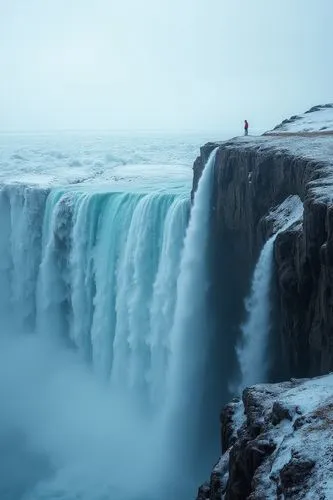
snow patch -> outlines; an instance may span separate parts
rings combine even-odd
[[[315,106],[303,114],[299,115],[295,115],[290,118],[285,120],[273,129],[272,133],[293,133],[333,132],[333,104],[327,104],[325,105],[321,105]]]
[[[278,401],[284,407],[291,409],[292,420],[283,419],[278,425],[267,424],[265,438],[272,438],[276,444],[276,448],[272,455],[269,476],[275,489],[282,482],[283,470],[298,466],[300,462],[309,464],[314,463],[313,469],[304,475],[300,484],[295,486],[295,492],[292,498],[296,500],[320,498],[327,499],[333,498],[333,465],[332,461],[333,437],[331,432],[333,421],[333,374],[308,380],[300,381],[288,389],[285,384],[266,385],[268,401],[263,405],[264,417],[268,421],[274,402]],[[267,477],[260,477],[261,470],[257,469],[259,483],[263,486],[267,481]],[[268,395],[273,386],[276,390],[269,399]],[[265,386],[258,386],[261,393]],[[264,475],[265,468],[261,471]],[[258,390],[255,386],[253,390]]]
[[[290,230],[296,222],[300,222],[302,218],[303,212],[303,205],[301,200],[299,196],[295,195],[288,197],[279,205],[271,210],[266,219],[273,222],[273,227],[274,233],[281,230],[288,222],[288,230]]]

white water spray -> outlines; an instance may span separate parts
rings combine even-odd
[[[277,232],[267,241],[262,250],[254,272],[251,288],[250,296],[245,300],[245,306],[248,317],[246,321],[241,327],[242,336],[241,341],[236,348],[237,356],[241,372],[241,379],[237,387],[237,393],[239,393],[246,387],[258,383],[263,383],[267,381],[267,375],[269,367],[268,356],[268,346],[270,330],[271,326],[270,321],[271,310],[270,301],[270,293],[273,270],[273,257],[274,243],[279,233],[285,231],[302,217],[303,207],[301,200],[296,195],[288,198],[275,210],[268,217],[275,221],[274,225]]]
[[[189,194],[100,192],[75,189],[55,189],[48,194],[37,189],[28,190],[15,186],[0,191],[1,223],[0,254],[2,258],[0,269],[0,305],[6,313],[6,321],[1,344],[0,363],[4,371],[0,388],[0,402],[5,409],[2,413],[13,434],[20,432],[29,442],[28,460],[36,455],[52,465],[53,471],[50,478],[41,476],[28,498],[59,498],[69,500],[78,496],[85,500],[116,497],[122,500],[140,500],[152,496],[158,473],[167,484],[170,470],[158,462],[161,446],[163,414],[167,402],[166,387],[170,387],[168,367],[173,355],[169,347],[177,299],[177,283],[189,209]],[[25,333],[34,329],[36,324],[37,334],[28,338],[17,336],[16,330]],[[4,336],[7,326],[12,338]],[[129,472],[133,480],[127,485]],[[27,320],[31,330],[24,328]],[[174,421],[173,433],[178,426]]]
[[[56,137],[51,151],[42,139],[18,141],[19,154],[6,156],[0,189],[0,407],[0,498],[35,500],[166,500],[172,498],[192,498],[200,481],[209,469],[208,452],[200,450],[205,462],[204,473],[196,476],[188,463],[186,472],[181,462],[182,453],[201,433],[190,432],[180,440],[184,419],[189,429],[197,429],[198,407],[205,382],[201,377],[208,330],[206,317],[207,275],[207,248],[211,183],[207,182],[213,168],[211,159],[201,179],[194,206],[184,255],[184,241],[191,208],[189,196],[192,157],[198,145],[190,146],[180,139],[182,153],[178,156],[176,148],[157,138],[145,139],[138,158],[138,141],[130,142],[124,161],[112,152],[123,148],[123,139],[107,135],[90,145],[86,135],[75,145],[76,138],[71,135],[69,141]],[[186,394],[188,405],[183,404],[182,393]],[[175,478],[175,467],[181,476]]]
[[[166,433],[166,438],[173,441],[174,448],[171,460],[179,460],[182,465],[174,467],[178,471],[193,467],[193,447],[196,441],[194,437],[198,435],[198,423],[207,350],[209,343],[209,323],[207,303],[208,279],[208,241],[210,230],[211,197],[214,174],[215,159],[217,148],[211,154],[203,172],[195,197],[185,241],[177,287],[177,301],[174,320],[170,340],[170,349],[171,353],[168,377],[166,415],[168,429]]]

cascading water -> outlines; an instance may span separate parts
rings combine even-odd
[[[41,227],[45,203],[48,193],[46,189],[35,190],[29,187],[8,185],[0,188],[0,200],[1,214],[0,218],[1,230],[0,244],[1,262],[0,276],[1,282],[1,300],[0,309],[3,309],[0,320],[2,327],[9,321],[10,327],[18,331],[31,332],[35,329],[36,309],[35,290],[41,251]]]
[[[185,246],[181,261],[180,272],[177,288],[177,300],[170,341],[171,358],[168,370],[167,403],[167,417],[171,426],[175,447],[178,451],[177,457],[183,469],[187,467],[193,468],[193,463],[198,460],[194,452],[193,445],[195,441],[194,436],[199,433],[198,419],[204,379],[204,369],[209,341],[209,324],[207,294],[209,285],[208,278],[208,243],[210,228],[211,196],[216,153],[216,148],[210,155],[200,180],[193,207],[185,241]],[[194,462],[190,461],[190,457],[195,457]],[[187,419],[190,412],[192,419]]]
[[[207,253],[211,187],[215,153],[212,153],[199,184],[186,235],[190,206],[188,192],[105,191],[85,186],[45,189],[15,184],[1,188],[0,287],[1,326],[0,393],[3,410],[0,422],[0,456],[3,452],[4,432],[22,443],[16,457],[18,475],[13,484],[19,484],[20,496],[0,473],[0,495],[9,490],[13,499],[36,500],[49,499],[118,500],[165,499],[168,493],[157,491],[162,481],[176,494],[180,491],[192,496],[194,490],[170,483],[175,480],[174,468],[180,465],[184,448],[193,444],[198,428],[198,408],[207,337]],[[191,489],[200,481],[194,476]],[[185,414],[187,433],[183,424]]]
[[[271,326],[270,321],[270,315],[271,311],[270,302],[270,292],[273,270],[273,257],[274,243],[279,233],[285,231],[302,217],[303,209],[303,205],[298,196],[292,196],[287,199],[273,212],[268,216],[275,222],[274,227],[276,231],[274,235],[265,243],[255,268],[251,286],[251,291],[250,295],[245,302],[246,311],[248,316],[246,321],[241,327],[242,338],[236,349],[241,375],[241,379],[235,392],[240,393],[245,387],[259,383],[263,383],[267,381],[267,375],[269,367],[268,356],[268,349],[269,335]]]

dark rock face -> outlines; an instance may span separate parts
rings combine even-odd
[[[333,274],[332,259],[333,255],[332,236],[333,221],[331,204],[309,198],[304,203],[304,227],[301,233],[295,235],[282,234],[277,237],[275,252],[281,304],[281,313],[283,317],[282,335],[285,342],[285,351],[288,356],[293,375],[315,375],[332,370],[333,362]]]
[[[229,469],[229,452],[226,452],[220,459],[215,466],[211,474],[210,481],[205,483],[199,487],[197,496],[197,500],[221,500],[222,496],[225,492],[227,487],[229,475],[228,471]]]
[[[244,312],[243,301],[248,292],[251,276],[261,248],[273,231],[272,225],[267,219],[268,212],[290,195],[298,195],[304,203],[304,225],[282,233],[276,239],[274,252],[276,268],[276,313],[279,319],[278,324],[275,328],[279,347],[279,357],[285,360],[285,365],[277,375],[281,379],[291,376],[301,377],[326,373],[333,368],[333,205],[329,199],[322,199],[314,189],[316,185],[325,184],[325,177],[333,166],[317,153],[322,147],[333,153],[333,140],[300,138],[294,139],[260,137],[247,140],[233,140],[218,144],[210,143],[201,148],[201,153],[194,165],[193,196],[204,165],[213,149],[218,146],[212,212],[212,222],[214,246],[212,258],[214,300],[220,323],[216,326],[218,331],[223,331],[223,337],[230,339],[223,348],[227,351],[233,343]],[[228,355],[232,367],[234,352],[230,348]]]
[[[232,402],[225,406],[220,416],[221,432],[221,445],[222,453],[226,452],[235,442],[237,438],[235,431],[234,419],[235,413],[240,403],[240,399],[234,399]]]
[[[210,484],[208,483],[204,483],[204,484],[200,486],[198,491],[197,500],[209,500],[210,496]]]
[[[291,421],[292,419],[292,414],[289,408],[278,402],[277,401],[273,403],[272,413],[272,417],[271,417],[273,425],[275,425],[279,424],[282,420],[286,419]]]
[[[308,478],[315,464],[313,460],[303,458],[298,458],[293,456],[291,460],[283,467],[280,473],[280,479],[281,483],[279,488],[279,492],[284,493],[284,498],[292,498],[294,494],[302,491],[304,484],[304,480]]]
[[[291,377],[311,377],[333,371],[333,138],[267,137],[234,139],[223,143],[210,143],[202,147],[194,166],[192,200],[203,169],[212,150],[218,146],[211,218],[212,234],[211,267],[211,303],[216,312],[217,355],[226,373],[221,372],[220,377],[230,377],[237,366],[234,348],[244,313],[244,299],[248,294],[253,271],[263,245],[276,229],[269,213],[289,196],[297,194],[303,203],[303,221],[278,234],[274,244],[274,286],[272,292],[272,315],[274,338],[275,363],[270,377],[275,380],[285,380]],[[245,500],[323,498],[333,498],[333,469],[331,457],[333,452],[329,436],[333,423],[333,403],[324,399],[333,392],[333,380],[329,382],[327,393],[314,409],[302,404],[308,396],[310,401],[318,389],[311,389],[306,397],[308,380],[293,380],[278,384],[257,386],[244,390],[242,403],[235,399],[221,412],[221,458],[214,468],[210,480],[199,489],[198,499],[221,500]]]

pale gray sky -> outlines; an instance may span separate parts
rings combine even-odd
[[[101,129],[238,130],[245,117],[255,128],[268,128],[287,116],[304,110],[314,104],[333,101],[333,69],[332,62],[333,40],[333,0],[28,0],[0,0],[0,130]]]

